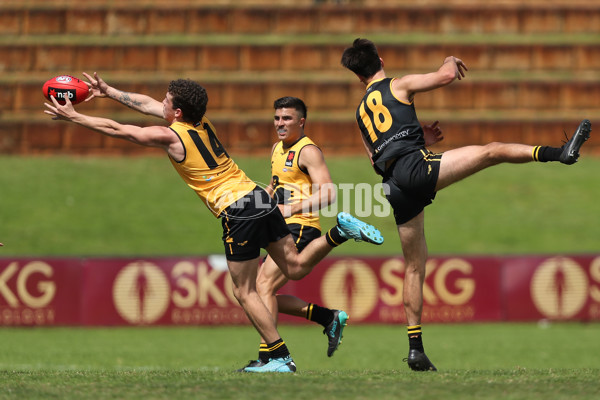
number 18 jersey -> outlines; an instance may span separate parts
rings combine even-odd
[[[384,78],[372,82],[368,85],[367,90],[356,112],[356,118],[362,134],[366,142],[370,144],[373,150],[372,158],[375,166],[382,174],[385,170],[385,165],[387,160],[398,158],[404,155],[423,148],[425,144],[422,127],[417,117],[414,103],[407,103],[396,98],[392,91],[392,83],[395,78]]]

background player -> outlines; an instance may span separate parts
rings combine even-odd
[[[357,109],[356,117],[368,155],[377,173],[383,176],[383,182],[391,189],[388,198],[393,208],[406,265],[403,293],[404,304],[408,327],[409,345],[408,366],[414,370],[437,370],[424,352],[421,331],[421,320],[427,248],[424,230],[424,207],[430,204],[438,191],[485,168],[502,163],[516,163],[557,161],[572,165],[578,159],[580,146],[588,139],[591,125],[587,119],[582,122],[570,140],[563,147],[533,146],[519,144],[491,143],[484,146],[468,146],[451,150],[441,154],[433,154],[425,148],[427,144],[414,107],[414,98],[417,93],[429,91],[449,84],[465,76],[466,66],[461,59],[451,56],[446,58],[440,68],[432,73],[407,75],[400,78],[387,78],[383,68],[385,63],[379,56],[375,45],[367,39],[356,39],[351,47],[344,51],[341,61],[342,65],[352,71],[366,87],[366,92]]]
[[[310,138],[306,136],[304,130],[307,117],[307,107],[301,99],[294,97],[283,97],[274,101],[274,125],[279,141],[273,145],[271,160],[271,183],[267,189],[279,203],[279,208],[285,218],[299,253],[311,241],[321,236],[321,228],[317,211],[335,201],[335,188],[332,183],[330,174],[321,151]],[[287,283],[288,279],[281,271],[271,257],[267,256],[259,271],[256,289],[277,323],[278,312],[301,317],[321,324],[328,339],[327,355],[331,357],[339,345],[348,316],[346,312],[339,310],[333,310],[319,306],[289,295],[277,295],[278,291]],[[258,359],[249,361],[248,367],[262,365],[268,362],[265,339],[261,339]]]

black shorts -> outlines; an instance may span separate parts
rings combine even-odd
[[[427,205],[431,204],[436,194],[435,188],[438,178],[442,154],[436,154],[424,149],[403,156],[398,159],[385,171],[383,184],[387,185],[386,196],[394,211],[395,220],[397,225],[404,224],[419,214]]]
[[[226,259],[233,261],[247,261],[260,256],[260,249],[264,248],[273,242],[277,241],[290,234],[287,224],[273,199],[262,188],[258,187],[235,203],[226,208],[221,214],[223,230],[223,240],[225,247]]]
[[[321,232],[319,229],[309,226],[293,223],[287,225],[290,230],[298,251],[300,252],[313,240],[321,236]]]

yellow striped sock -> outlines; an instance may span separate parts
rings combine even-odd
[[[267,349],[270,352],[272,352],[280,347],[285,345],[285,342],[281,341],[279,342],[277,342],[271,347]]]
[[[312,303],[309,303],[306,319],[310,321],[312,317],[313,305]]]
[[[409,338],[411,335],[422,334],[421,325],[414,325],[413,326],[409,326],[407,327]]]
[[[541,147],[542,146],[536,146],[533,148],[532,155],[533,161],[539,161],[539,151]]]

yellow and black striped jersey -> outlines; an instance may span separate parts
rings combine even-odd
[[[313,194],[313,183],[307,171],[301,169],[298,163],[299,157],[303,148],[310,145],[315,145],[312,140],[304,136],[289,148],[284,149],[281,141],[276,145],[273,151],[271,161],[271,169],[272,181],[274,188],[276,201],[281,204],[292,204],[308,198]],[[299,213],[285,219],[287,224],[295,223],[310,226],[321,230],[319,219],[318,212],[313,212]]]
[[[215,216],[219,216],[223,210],[253,190],[256,186],[228,155],[216,136],[214,127],[205,116],[198,125],[182,122],[175,122],[170,127],[179,137],[184,147],[185,153],[184,159],[180,161],[173,160],[170,156],[171,162],[179,174],[191,189],[194,190]]]

